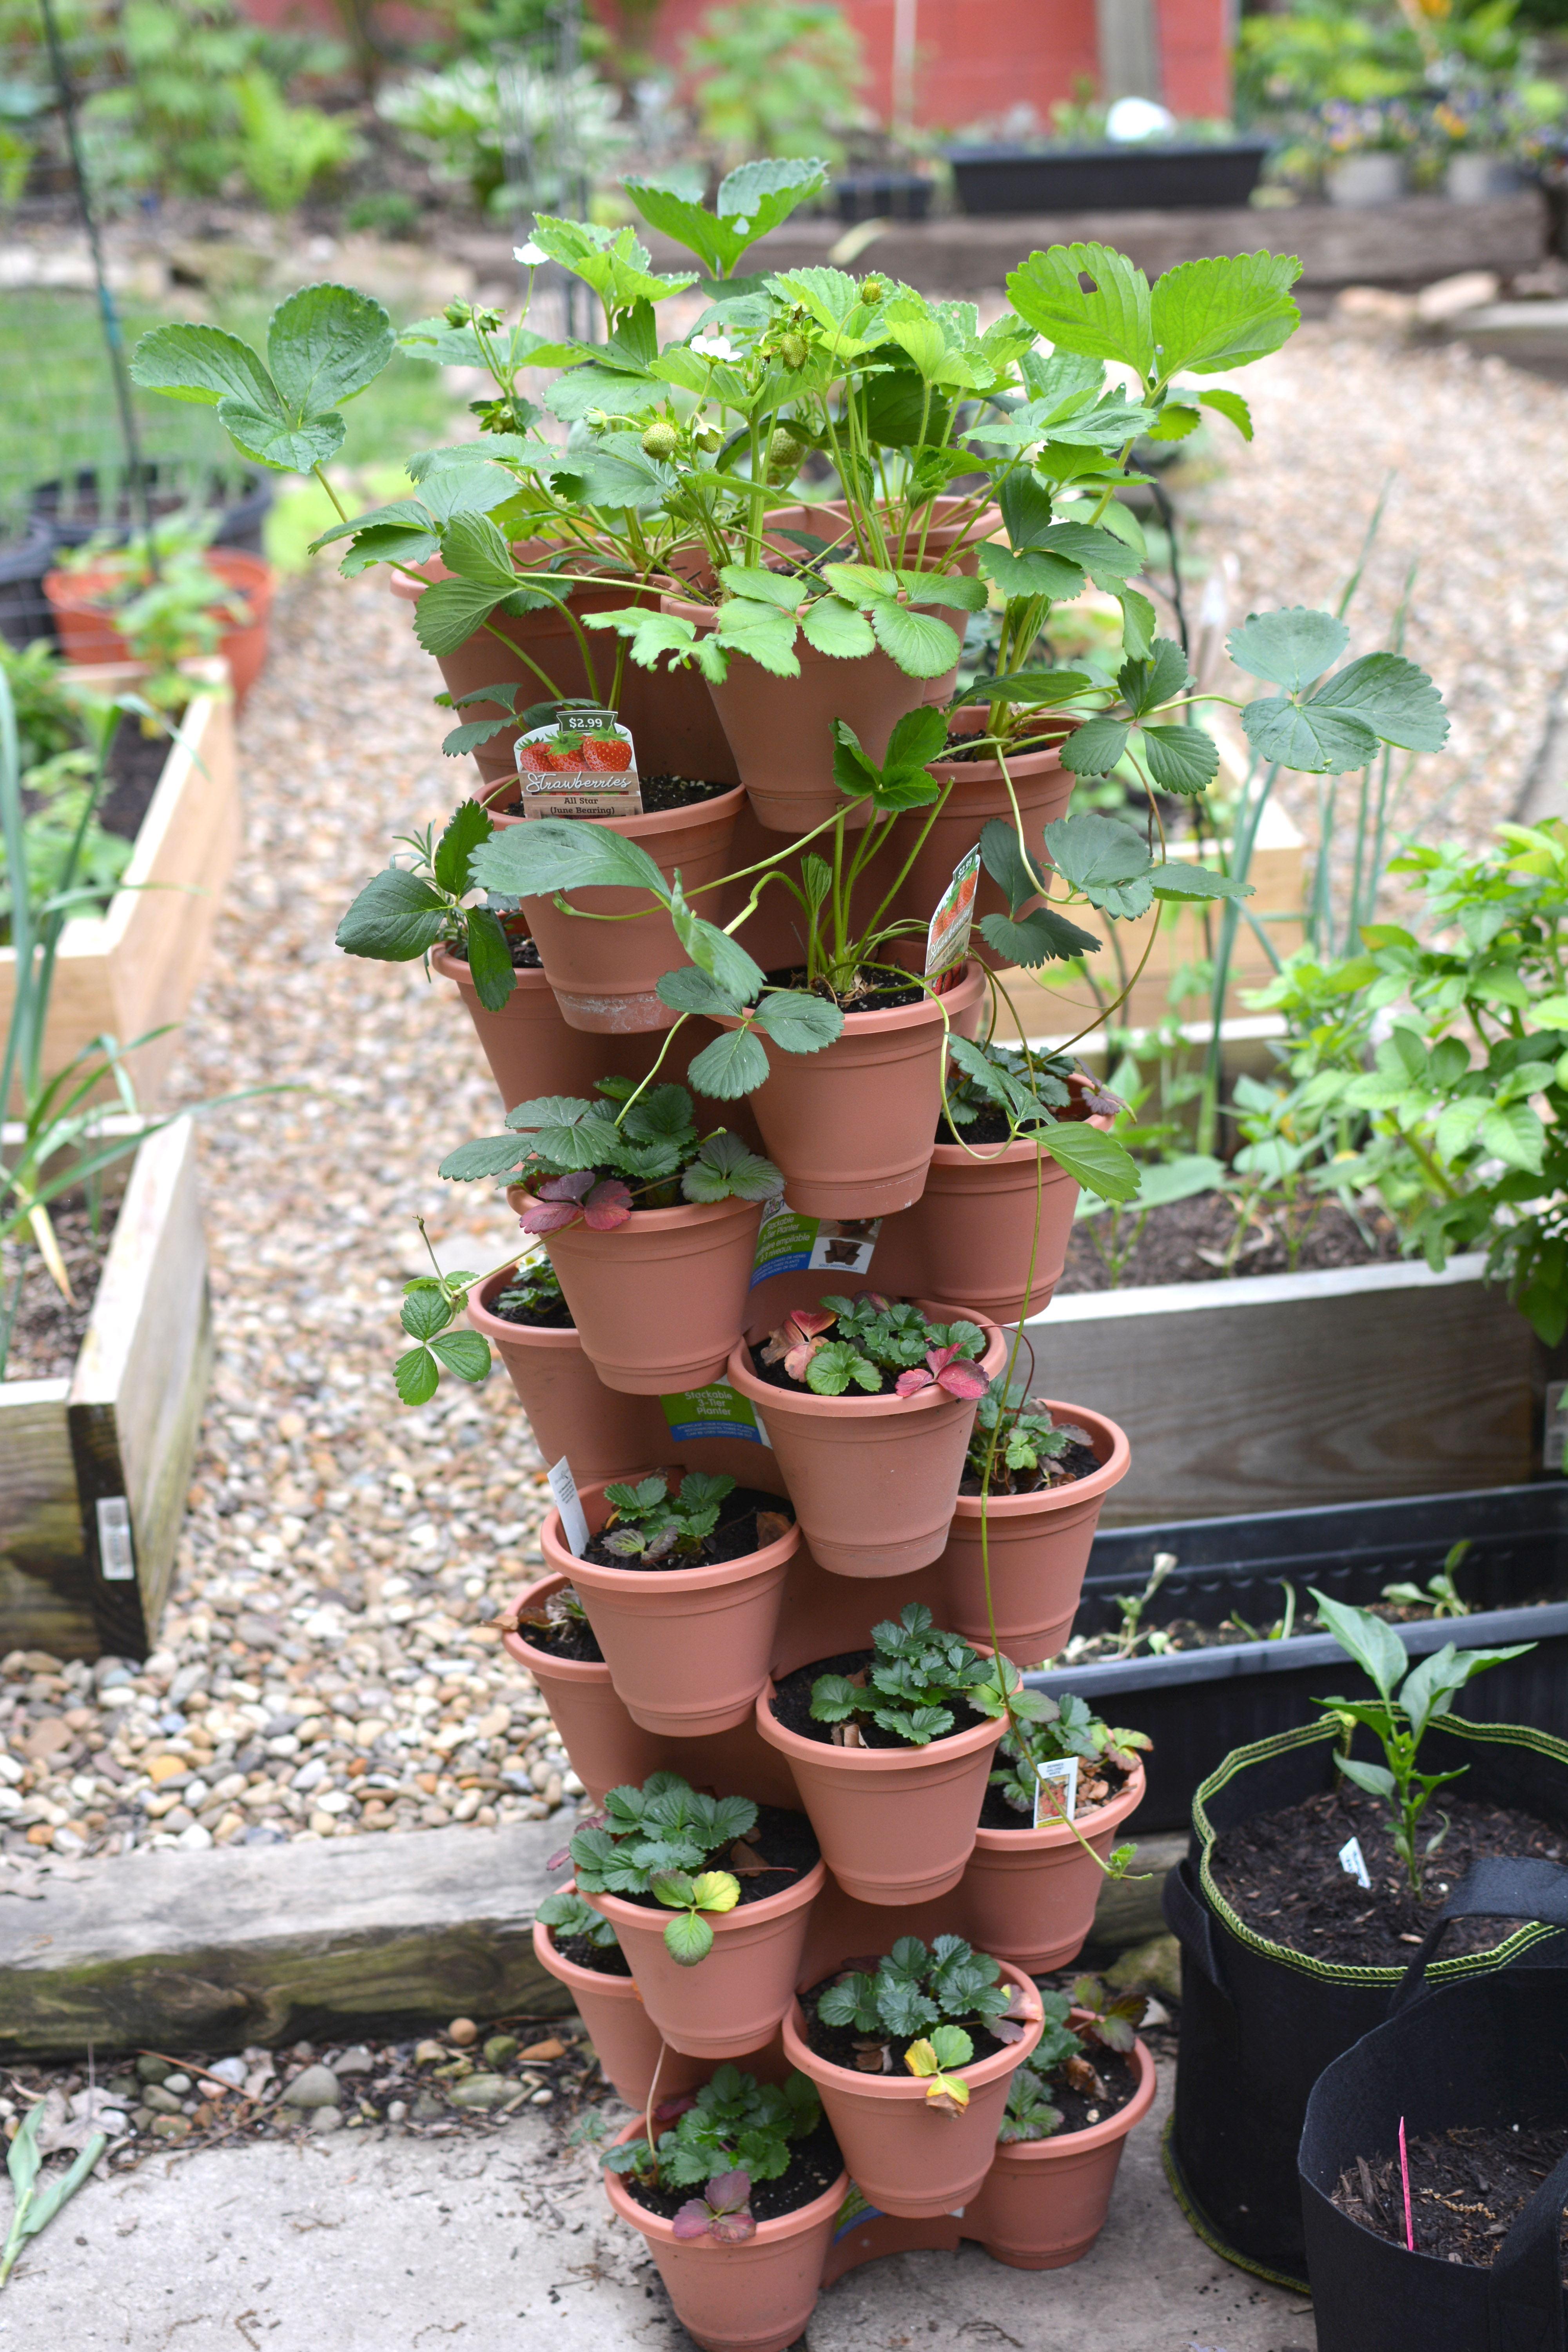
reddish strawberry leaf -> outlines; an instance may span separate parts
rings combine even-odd
[[[628,1221],[632,1213],[632,1196],[626,1185],[620,1179],[609,1179],[596,1184],[587,1195],[584,1211],[585,1222],[591,1230],[612,1230]]]
[[[963,1360],[955,1360],[943,1368],[937,1377],[937,1382],[946,1392],[963,1400],[975,1400],[986,1393],[988,1383],[984,1372],[973,1363]]]
[[[708,2234],[711,2219],[708,2206],[702,2199],[692,2199],[678,2210],[672,2221],[672,2231],[675,2238],[683,2241],[699,2239]]]

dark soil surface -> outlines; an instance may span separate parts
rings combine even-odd
[[[1020,1495],[1039,1491],[1043,1486],[1070,1484],[1094,1475],[1102,1465],[1091,1447],[1072,1440],[1062,1453],[1037,1470],[1021,1469],[1009,1475],[1000,1465],[994,1465],[991,1493]],[[980,1475],[966,1466],[960,1486],[960,1494],[977,1496],[983,1488]]]
[[[868,1648],[818,1660],[796,1669],[776,1685],[772,1706],[775,1717],[801,1737],[830,1745],[835,1726],[813,1718],[810,1712],[812,1687],[817,1678],[829,1675],[851,1675],[869,1666],[877,1654]],[[910,1744],[897,1735],[875,1724],[868,1716],[856,1718],[863,1745],[871,1748],[906,1749]],[[955,1710],[954,1730],[943,1737],[956,1737],[984,1718],[962,1704]]]
[[[821,1851],[805,1813],[768,1805],[759,1805],[757,1822],[746,1843],[755,1850],[763,1864],[774,1866],[753,1876],[739,1871],[740,1906],[758,1903],[786,1892],[816,1865]],[[702,1870],[732,1870],[731,1847],[722,1847],[705,1857]],[[623,1895],[616,1898],[669,1916],[668,1909],[653,1894]]]
[[[114,1224],[119,1202],[107,1202],[101,1205],[96,1235],[87,1210],[51,1208],[50,1216],[77,1302],[74,1307],[58,1291],[37,1251],[25,1236],[0,1244],[0,1300],[9,1304],[19,1265],[23,1270],[21,1296],[0,1381],[70,1378],[86,1328]]]
[[[611,1568],[650,1572],[676,1571],[742,1559],[779,1539],[785,1528],[794,1524],[795,1512],[787,1499],[759,1490],[738,1487],[721,1501],[718,1526],[695,1554],[670,1554],[653,1560],[616,1553],[600,1536],[590,1539],[584,1557],[596,1564]],[[774,1524],[759,1528],[759,1519]]]
[[[791,2161],[785,2173],[772,2180],[753,2182],[749,2208],[758,2222],[782,2216],[808,2204],[829,2189],[843,2171],[843,2158],[826,2117],[813,2134],[792,2145]],[[702,2195],[701,2187],[668,2188],[641,2184],[630,2176],[623,2176],[623,2185],[634,2200],[647,2210],[669,2221],[689,2201]]]
[[[558,1933],[553,1936],[554,1948],[562,1958],[572,1964],[592,1972],[623,1979],[630,1979],[631,1972],[625,1954],[617,1943],[606,1947],[595,1944],[589,1936],[561,1937]]]
[[[982,1103],[978,1108],[975,1118],[955,1132],[944,1116],[939,1114],[935,1139],[940,1144],[963,1143],[971,1147],[1001,1145],[1010,1140],[1011,1131],[1006,1116],[1000,1108]],[[1081,1122],[1093,1115],[1088,1104],[1079,1096],[1070,1106],[1063,1106],[1052,1114],[1056,1121]]]
[[[170,737],[161,732],[150,737],[143,732],[140,717],[127,713],[120,721],[110,752],[104,796],[97,814],[105,830],[123,839],[135,840],[172,749]],[[172,714],[166,714],[172,726],[179,723]]]
[[[510,960],[514,970],[539,970],[542,969],[540,950],[531,936],[510,940]],[[452,950],[458,961],[466,962],[467,959]]]
[[[903,984],[889,979],[879,980],[873,973],[851,993],[836,994],[823,980],[816,982],[813,992],[837,1003],[847,1015],[859,1013],[886,1011],[923,1003],[927,997],[924,987],[917,983]],[[767,974],[770,984],[781,988],[805,990],[808,984],[804,966]]]
[[[904,2079],[910,2079],[903,2062],[907,2050],[924,2034],[905,2038],[891,2036],[884,2043],[892,2059],[891,2068],[858,2066],[858,2056],[865,2053],[857,2047],[874,2040],[853,2026],[826,2025],[816,2013],[817,1999],[845,1972],[840,1969],[800,1995],[807,2043],[815,2053],[851,2073],[888,2073]],[[971,2036],[974,2050],[973,2064],[1008,2046],[994,2036],[985,2021],[976,2017],[944,2018],[942,2022],[958,2025]],[[869,1970],[876,1964],[864,1957],[845,1965]]]
[[[550,1657],[581,1663],[604,1664],[604,1654],[588,1622],[566,1618],[545,1629],[525,1624],[518,1629],[520,1637],[525,1644],[538,1649]]]
[[[661,773],[639,778],[645,814],[665,813],[715,799],[734,789],[733,785],[721,782],[692,780],[668,773]]]
[[[1489,1854],[1563,1860],[1568,1856],[1568,1832],[1519,1811],[1465,1800],[1460,1782],[1437,1792],[1416,1839],[1441,1827],[1441,1806],[1451,1824],[1440,1848],[1422,1861],[1422,1894],[1414,1895],[1391,1836],[1391,1815],[1383,1801],[1347,1785],[1224,1833],[1216,1841],[1213,1868],[1216,1883],[1245,1923],[1259,1935],[1326,1961],[1372,1966],[1405,1966],[1429,1927],[1434,1910],[1479,1859]],[[1519,1922],[1479,1918],[1454,1920],[1447,1928],[1439,1957],[1491,1949],[1513,1932]],[[1372,1885],[1367,1890],[1340,1866],[1338,1853],[1352,1834],[1358,1839]]]
[[[1067,2079],[1064,2069],[1059,2069],[1049,2078],[1049,2103],[1062,2110],[1063,2122],[1052,2137],[1059,2139],[1108,2120],[1127,2105],[1135,2095],[1139,2080],[1138,2067],[1131,2057],[1090,2044],[1086,2046],[1086,2056],[1103,2084],[1105,2095],[1075,2088]]]
[[[570,1309],[563,1297],[545,1308],[530,1311],[520,1302],[510,1307],[501,1304],[507,1294],[502,1291],[491,1304],[489,1310],[497,1318],[528,1328],[574,1329]]]
[[[1129,1777],[1116,1766],[1107,1764],[1092,1785],[1087,1779],[1087,1766],[1080,1765],[1079,1799],[1074,1817],[1075,1825],[1089,1834],[1093,1831],[1095,1814],[1106,1804],[1121,1795]],[[1016,1810],[999,1787],[987,1785],[978,1825],[992,1831],[1026,1831],[1034,1827],[1031,1812]]]
[[[1512,2222],[1568,2148],[1568,2135],[1562,2126],[1459,2126],[1407,2141],[1412,2228],[1418,2253],[1483,2269],[1490,2268]],[[1396,2244],[1407,2245],[1403,2181],[1397,2149],[1384,2158],[1358,2159],[1342,2177],[1332,2195],[1335,2205],[1357,2224]],[[1563,2281],[1568,2285],[1568,2226],[1566,2220],[1560,2229]]]
[[[789,1393],[812,1394],[805,1384],[791,1378],[782,1360],[771,1363],[763,1360],[762,1342],[750,1347],[750,1354],[752,1370],[759,1380],[771,1386]],[[891,1396],[896,1392],[897,1372],[884,1371],[880,1390],[875,1392],[864,1391],[853,1382],[845,1393],[845,1401],[873,1395]]]
[[[1110,1246],[1110,1211],[1074,1223],[1059,1291],[1061,1295],[1219,1279],[1235,1234],[1235,1215],[1222,1195],[1209,1192],[1152,1210],[1120,1284],[1115,1286],[1090,1235],[1098,1233],[1102,1245]],[[1375,1244],[1370,1251],[1354,1220],[1335,1202],[1323,1203],[1299,1255],[1295,1270],[1304,1272],[1397,1261],[1401,1255],[1392,1222],[1379,1211],[1365,1218]],[[1271,1227],[1268,1234],[1253,1230],[1244,1241],[1232,1271],[1238,1276],[1290,1271],[1283,1236]]]

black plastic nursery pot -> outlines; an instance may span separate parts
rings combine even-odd
[[[1568,2129],[1568,1969],[1536,1960],[1436,1992],[1423,1985],[1423,1971],[1449,1917],[1483,1915],[1568,1925],[1568,1870],[1546,1862],[1481,1862],[1446,1904],[1398,1991],[1394,2014],[1325,2070],[1309,2101],[1300,2155],[1300,2187],[1319,2352],[1563,2352],[1568,2336],[1559,2228],[1568,2188],[1568,2156],[1557,2163],[1504,2234],[1489,2269],[1418,2250],[1415,2251],[1359,2223],[1332,2201],[1341,2177],[1370,2160],[1397,2157],[1401,2122],[1407,2143],[1464,2126]]]
[[[947,150],[962,210],[972,215],[1247,205],[1271,143],[1266,138],[1244,139],[1213,143],[1172,142],[1146,147],[1111,144],[1037,152],[1021,146],[963,147]]]
[[[54,566],[54,538],[47,522],[34,515],[29,516],[16,537],[0,541],[0,635],[18,649],[40,638],[56,639],[54,615],[43,590],[43,576]]]
[[[1220,1627],[1236,1612],[1250,1626],[1279,1620],[1289,1582],[1301,1609],[1310,1609],[1310,1587],[1354,1607],[1375,1603],[1391,1581],[1426,1582],[1461,1537],[1471,1542],[1458,1578],[1471,1615],[1401,1623],[1394,1629],[1413,1658],[1444,1646],[1503,1647],[1530,1641],[1538,1646],[1458,1694],[1457,1713],[1524,1722],[1568,1740],[1568,1481],[1352,1506],[1105,1530],[1096,1536],[1073,1628],[1076,1636],[1108,1633],[1121,1622],[1114,1596],[1140,1592],[1158,1555],[1173,1554],[1178,1564],[1152,1596],[1142,1623],[1158,1629],[1182,1618]],[[1051,1669],[1026,1679],[1047,1693],[1077,1692],[1105,1718],[1145,1731],[1154,1745],[1145,1762],[1149,1789],[1137,1820],[1141,1835],[1186,1829],[1197,1787],[1235,1749],[1319,1719],[1310,1701],[1333,1687],[1323,1675],[1346,1671],[1343,1654],[1329,1634],[1316,1633]]]
[[[36,485],[31,497],[32,514],[48,528],[55,549],[76,548],[100,534],[123,544],[141,530],[140,506],[128,496],[128,486],[120,488],[113,513],[104,518],[98,513],[99,481],[92,468],[79,470],[69,493],[60,478]],[[222,499],[212,545],[262,554],[264,520],[274,500],[274,485],[267,475],[247,472],[237,495]],[[191,502],[189,485],[180,471],[152,460],[143,467],[148,496],[153,518],[174,514]],[[201,499],[202,510],[210,512],[217,498]]]
[[[1191,1855],[1164,1881],[1164,1917],[1182,1945],[1182,2061],[1163,2155],[1173,2190],[1200,2237],[1226,2260],[1281,2284],[1307,2292],[1305,2251],[1296,2159],[1309,2098],[1321,2072],[1384,2020],[1405,1972],[1396,1968],[1330,1963],[1262,1937],[1241,1921],[1218,1888],[1212,1868],[1215,1840],[1225,1832],[1332,1789],[1336,1728],[1331,1718],[1239,1750],[1202,1785],[1194,1801]],[[1466,1768],[1466,1799],[1513,1808],[1568,1830],[1568,1744],[1523,1727],[1447,1720],[1426,1733],[1420,1754],[1424,1773]],[[1435,1987],[1457,1984],[1499,1969],[1555,1933],[1548,1926],[1524,1925],[1489,1951],[1438,1961],[1428,1973]]]
[[[837,217],[847,225],[877,218],[924,221],[929,215],[933,188],[932,179],[921,173],[847,173],[834,179],[833,193]]]

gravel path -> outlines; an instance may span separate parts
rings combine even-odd
[[[433,1176],[444,1150],[496,1121],[496,1093],[454,991],[422,973],[345,959],[331,942],[341,910],[402,834],[447,813],[468,770],[440,757],[436,667],[416,647],[406,612],[374,576],[351,585],[322,570],[289,588],[274,623],[272,659],[240,728],[248,835],[176,1084],[186,1099],[281,1081],[305,1087],[218,1114],[204,1127],[204,1190],[219,1353],[172,1601],[145,1669],[102,1660],[95,1670],[17,1653],[0,1664],[0,1811],[5,1849],[41,1859],[154,1843],[273,1840],[542,1815],[579,1790],[539,1696],[502,1651],[491,1621],[535,1562],[543,1475],[521,1410],[500,1367],[481,1390],[450,1381],[429,1407],[407,1412],[392,1389],[401,1279],[422,1266],[413,1213],[426,1213],[446,1263],[484,1268],[504,1260],[516,1223],[484,1189],[454,1190]]]

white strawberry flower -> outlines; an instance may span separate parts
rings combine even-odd
[[[514,249],[514,259],[521,264],[531,268],[543,264],[549,257],[535,242],[530,240]]]
[[[701,333],[691,338],[689,348],[699,355],[718,361],[733,362],[741,356],[723,333]]]

